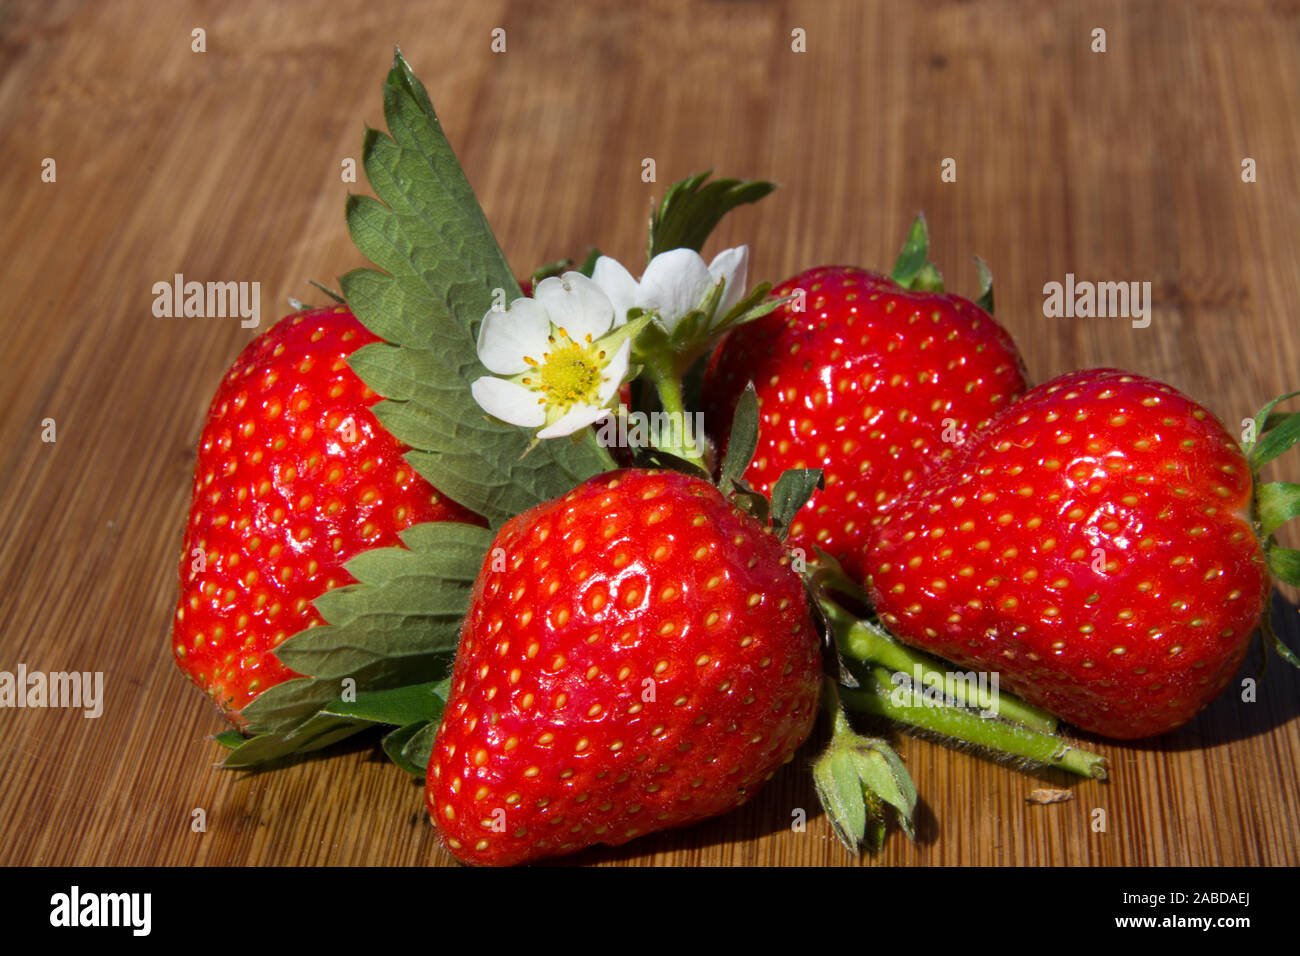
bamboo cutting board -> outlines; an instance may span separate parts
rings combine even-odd
[[[0,710],[0,864],[449,864],[425,818],[421,788],[385,762],[372,736],[271,772],[241,775],[215,769],[220,718],[175,671],[167,644],[195,444],[207,402],[225,368],[256,331],[233,319],[154,318],[152,285],[173,279],[260,282],[263,330],[297,298],[320,301],[305,279],[327,281],[362,263],[343,226],[344,160],[359,158],[363,125],[382,126],[379,88],[397,44],[423,79],[504,249],[520,273],[595,244],[630,265],[643,255],[647,206],[670,182],[701,169],[780,182],[775,196],[732,214],[706,251],[749,242],[753,277],[777,280],[818,263],[889,266],[913,214],[924,209],[950,290],[975,294],[974,252],[996,273],[998,315],[1014,335],[1037,382],[1080,366],[1114,365],[1162,379],[1198,398],[1234,429],[1268,399],[1300,386],[1300,125],[1300,16],[1285,3],[746,2],[599,4],[573,2],[184,2],[0,3],[0,316],[10,357],[0,391],[0,669],[103,671],[103,715],[55,710]],[[868,864],[1298,864],[1295,794],[1300,790],[1300,678],[1275,660],[1252,703],[1234,687],[1187,728],[1152,742],[1087,741],[1111,760],[1110,783],[1030,775],[908,736],[897,741],[922,796],[918,842],[894,834]],[[806,748],[746,808],[710,823],[575,857],[586,864],[851,864],[816,808]],[[1043,286],[1070,273],[1082,279],[1152,282],[1153,322],[1044,317]],[[1300,647],[1293,593],[1275,609],[1285,640]],[[1044,807],[1025,803],[1036,787],[1069,787],[1073,799]],[[506,53],[490,51],[492,29],[506,30]],[[655,159],[658,183],[642,183],[643,159]],[[941,181],[943,160],[955,160],[956,182]],[[1242,182],[1244,159],[1254,159],[1256,182]],[[1105,30],[1106,52],[1093,52],[1094,29]],[[194,29],[204,30],[205,52],[192,51]],[[1240,677],[1259,675],[1253,651]]]

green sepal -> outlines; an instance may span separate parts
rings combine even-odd
[[[242,744],[246,739],[244,735],[236,730],[228,730],[224,732],[214,735],[213,740],[221,746],[230,749],[234,749]]]
[[[337,304],[346,304],[344,297],[339,293],[335,291],[315,280],[307,280],[309,284],[313,286],[325,294]]]
[[[396,687],[388,690],[359,694],[352,701],[336,700],[323,707],[321,712],[374,723],[401,726],[416,722],[440,719],[445,703],[445,696],[438,695],[436,688],[446,688],[442,681]]]
[[[229,753],[219,765],[224,769],[248,769],[293,755],[313,752],[327,747],[374,725],[364,721],[357,721],[325,714],[315,714],[285,733],[259,734],[248,739]]]
[[[754,384],[749,382],[739,397],[733,416],[725,457],[720,472],[718,486],[724,495],[729,495],[735,485],[735,481],[743,476],[750,464],[757,447],[759,426],[759,406]]]
[[[570,257],[548,263],[535,270],[529,278],[534,291],[538,283],[547,278],[556,277],[571,269],[573,261]]]
[[[1255,441],[1247,443],[1243,449],[1253,468],[1258,470],[1258,466],[1255,461],[1255,453],[1262,438],[1265,434],[1274,430],[1292,416],[1286,413],[1278,413],[1273,411],[1278,404],[1300,395],[1300,390],[1276,398],[1266,404],[1257,414],[1254,421]]]
[[[821,469],[788,469],[781,474],[773,487],[771,497],[771,518],[774,532],[782,539],[786,537],[790,524],[798,512],[808,501],[816,491],[825,487],[824,475]]]
[[[923,214],[919,214],[913,222],[890,276],[893,281],[906,288],[910,288],[912,280],[924,265],[928,257],[929,241],[927,225]]]
[[[777,187],[771,182],[734,179],[721,179],[705,184],[714,171],[709,170],[680,181],[669,187],[657,211],[652,212],[649,227],[648,258],[679,248],[687,248],[699,252],[714,229],[727,212],[741,205],[756,202],[771,193]]]
[[[710,478],[708,474],[700,465],[681,457],[651,446],[637,451],[633,457],[634,467],[645,469],[658,469],[677,472],[706,480]]]
[[[427,763],[424,767],[407,759],[404,749],[414,737],[430,725],[431,721],[417,721],[392,730],[383,738],[382,745],[384,752],[394,764],[416,778],[424,778],[427,771]]]
[[[992,272],[981,257],[974,256],[979,280],[979,294],[975,304],[990,315],[994,314],[994,289]]]
[[[879,848],[885,836],[887,817],[892,816],[910,839],[916,839],[913,818],[918,797],[913,783],[898,754],[884,740],[860,736],[850,729],[847,720],[837,706],[835,717],[835,731],[830,746],[814,764],[813,772],[815,788],[822,806],[836,835],[849,851],[856,854],[862,845],[874,850]]]
[[[1273,545],[1266,550],[1266,558],[1270,569],[1274,576],[1285,583],[1300,588],[1300,550],[1291,549]]]
[[[1249,457],[1252,468],[1256,471],[1286,452],[1300,440],[1300,411],[1283,418],[1273,427],[1262,435],[1255,444]],[[1257,420],[1257,426],[1264,423]]]
[[[1255,492],[1262,535],[1264,539],[1269,538],[1284,523],[1300,516],[1300,484],[1280,481],[1258,485]]]
[[[1269,646],[1284,660],[1296,668],[1300,668],[1300,656],[1280,639],[1273,626],[1271,613],[1272,609],[1272,592],[1266,602],[1260,626],[1265,645],[1260,673],[1261,680],[1265,673],[1269,657],[1267,650]]]
[[[426,775],[435,737],[440,723],[431,721],[427,723],[413,734],[401,748],[401,755],[402,765],[406,765],[416,768],[416,775],[422,778]]]
[[[743,479],[736,477],[731,480],[732,488],[728,495],[731,501],[752,517],[761,525],[766,526],[770,518],[770,502],[768,498],[754,489]]]
[[[940,293],[944,291],[944,282],[942,274],[934,264],[927,262],[917,273],[912,280],[909,288],[915,291],[936,292]]]

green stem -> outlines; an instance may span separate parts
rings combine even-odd
[[[679,378],[674,369],[671,355],[646,355],[644,370],[647,378],[655,385],[663,411],[667,413],[671,424],[671,441],[666,445],[660,444],[660,450],[691,462],[707,471],[707,465],[701,452],[695,445],[687,440],[686,432],[687,416]]]
[[[882,629],[855,617],[828,598],[819,603],[835,631],[837,646],[846,657],[865,664],[877,664],[905,674],[916,684],[918,673],[922,680],[921,687],[936,686],[941,681],[946,696],[967,707],[977,707],[979,702],[970,700],[967,682],[953,680],[948,672],[939,668],[935,659],[900,643]],[[997,716],[1043,733],[1053,734],[1057,727],[1057,719],[1052,715],[1011,695],[999,694],[996,702]]]
[[[997,720],[982,718],[967,709],[939,704],[910,705],[896,702],[892,696],[891,671],[883,667],[873,667],[870,676],[875,679],[862,689],[839,688],[840,697],[844,706],[854,711],[882,717],[945,737],[964,741],[1003,754],[1066,770],[1084,777],[1106,779],[1108,765],[1103,757],[1075,748],[1059,737]]]

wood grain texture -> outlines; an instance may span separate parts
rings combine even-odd
[[[1234,429],[1266,399],[1300,386],[1300,125],[1300,10],[1292,3],[745,2],[600,4],[574,2],[183,2],[0,2],[0,317],[10,358],[0,382],[0,669],[103,670],[107,687],[103,717],[58,710],[0,710],[0,864],[449,864],[425,819],[421,789],[385,762],[371,737],[273,772],[241,775],[215,770],[217,713],[174,669],[167,645],[182,527],[201,416],[223,370],[253,333],[234,319],[154,319],[151,286],[170,277],[261,282],[264,329],[296,297],[362,263],[345,230],[340,162],[359,153],[363,124],[382,125],[379,87],[397,43],[423,78],[502,245],[520,272],[595,244],[630,264],[643,255],[647,206],[668,182],[704,168],[781,182],[774,197],[727,220],[709,248],[749,242],[754,276],[778,279],[818,263],[889,264],[914,212],[924,208],[951,289],[975,292],[974,252],[996,271],[999,311],[1038,381],[1073,368],[1111,364],[1161,378],[1197,397]],[[923,799],[918,843],[894,834],[871,864],[1300,864],[1294,797],[1300,788],[1300,679],[1275,661],[1253,704],[1230,692],[1184,730],[1149,743],[1088,742],[1112,760],[1109,784],[1029,775],[908,736],[899,742]],[[707,824],[577,856],[586,864],[851,864],[815,807],[807,759],[797,759],[742,810]],[[1152,281],[1155,320],[1144,330],[1120,320],[1043,318],[1042,285],[1069,272],[1086,279]],[[1073,800],[1041,807],[1025,801],[1038,786],[1071,787]],[[1275,609],[1287,641],[1300,646],[1294,602]],[[508,53],[489,52],[490,30],[507,29]],[[642,158],[656,158],[659,184],[640,182]],[[1107,29],[1107,53],[1088,51],[1093,27]],[[957,183],[939,181],[942,158],[957,159]],[[1258,161],[1258,183],[1240,181],[1244,156]],[[57,183],[40,182],[42,158],[56,158]],[[790,51],[793,28],[807,30],[807,54]],[[207,53],[190,52],[193,28],[207,30]],[[207,832],[190,831],[192,809],[206,809]],[[805,833],[790,830],[795,807],[811,816]],[[44,418],[57,420],[57,442],[40,441]],[[1089,828],[1094,808],[1108,813],[1105,833]]]

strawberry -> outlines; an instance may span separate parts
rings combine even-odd
[[[841,562],[849,574],[859,579],[864,569],[859,555],[874,518],[952,454],[965,438],[1026,388],[1022,362],[1009,335],[982,309],[961,297],[930,291],[910,291],[880,274],[852,267],[822,267],[803,272],[771,290],[774,297],[805,293],[804,311],[797,299],[729,335],[714,352],[706,371],[702,401],[714,435],[726,436],[739,394],[752,379],[761,408],[758,449],[744,477],[756,490],[768,495],[785,469],[823,468],[826,488],[813,496],[790,527],[790,543],[810,555],[815,545]]]
[[[362,550],[400,544],[398,533],[417,523],[441,520],[484,522],[440,494],[402,459],[407,448],[381,427],[369,408],[380,399],[349,369],[347,355],[376,339],[344,307],[311,310],[285,318],[247,346],[224,377],[213,400],[202,431],[180,570],[181,592],[174,619],[172,647],[179,668],[212,697],[236,727],[245,724],[239,713],[258,693],[296,675],[277,660],[273,649],[292,634],[323,622],[312,602],[326,590],[355,581],[343,565]]]
[[[596,843],[617,845],[649,832],[701,820],[742,804],[789,758],[810,732],[817,713],[821,682],[819,641],[801,582],[777,539],[704,480],[669,471],[621,470],[593,478],[561,498],[540,505],[503,525],[476,581],[451,680],[451,691],[428,766],[426,797],[430,814],[448,850],[465,863],[506,865],[574,851]]]
[[[862,555],[869,565],[868,590],[882,622],[903,640],[966,667],[999,673],[1002,686],[1084,729],[1118,739],[1160,734],[1187,722],[1224,688],[1237,669],[1265,607],[1271,581],[1252,517],[1252,467],[1222,424],[1194,401],[1159,382],[1107,368],[1067,374],[1034,389],[994,418],[924,485],[894,504]]]

